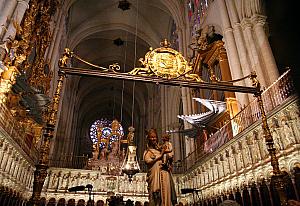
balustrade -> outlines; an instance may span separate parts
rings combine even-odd
[[[199,147],[184,159],[183,164],[186,168],[183,169],[186,171],[192,169],[200,161],[229,141],[235,136],[238,138],[239,134],[249,129],[252,124],[257,128],[256,132],[262,132],[259,121],[261,117],[258,104],[255,98],[251,103],[240,112],[230,121],[226,124],[218,131],[211,136],[204,144],[204,147]],[[278,107],[288,100],[295,92],[292,85],[292,79],[288,70],[281,77],[262,93],[266,114],[270,116],[276,107]],[[300,134],[298,129],[300,125],[299,121],[294,120],[298,118],[296,114],[298,114],[297,106],[290,105],[286,110],[286,113],[289,113],[290,119],[282,117],[278,118],[282,125],[277,125],[278,129],[270,127],[274,133],[275,147],[276,145],[277,136],[276,131],[281,131],[281,139],[283,135],[288,136],[292,136],[292,140],[290,137],[287,141],[300,142]],[[257,139],[250,141],[259,141],[260,153],[258,154],[257,144],[249,144],[249,151],[251,148],[252,156],[250,154],[248,158],[253,162],[257,162],[261,155],[264,159],[268,154],[263,138]],[[242,153],[248,153],[248,148],[242,151]],[[290,142],[282,141],[286,144],[291,144]],[[246,155],[244,155],[244,163],[245,161]],[[271,126],[271,122],[269,121]]]
[[[194,171],[202,171],[196,175],[201,183],[197,187],[201,192],[201,198],[202,203],[206,202],[217,201],[216,197],[222,193],[229,194],[228,191],[235,190],[233,197],[229,195],[229,199],[232,198],[244,205],[274,205],[273,201],[278,202],[274,198],[275,194],[269,185],[272,172],[272,168],[268,161],[270,161],[264,139],[263,131],[259,122],[260,114],[256,100],[250,103],[250,104],[225,126],[232,125],[233,122],[239,126],[238,132],[235,134],[235,138],[228,137],[224,143],[214,148],[214,144],[210,149],[207,144],[202,151],[195,151],[188,156],[185,160],[188,170],[190,174]],[[295,199],[299,199],[299,193],[294,191],[299,191],[300,179],[298,173],[294,173],[294,168],[300,165],[299,145],[300,123],[299,109],[296,96],[291,96],[295,93],[291,89],[290,78],[287,72],[269,88],[264,91],[263,96],[268,117],[269,126],[273,137],[279,160],[281,169],[287,171],[288,175],[295,174],[294,185],[292,180],[284,182],[289,182],[290,196]],[[194,178],[184,174],[177,183],[180,184]],[[180,196],[187,201],[192,202],[192,195]],[[221,136],[218,133],[214,136]]]
[[[108,193],[118,194],[124,196],[125,199],[130,197],[135,196],[135,200],[144,202],[148,199],[148,195],[146,179],[146,173],[140,173],[134,176],[132,181],[130,184],[127,176],[120,175],[118,176],[107,175],[101,174],[101,171],[91,170],[59,168],[55,168],[51,167],[45,182],[42,194],[48,197],[63,197],[66,199],[75,199],[76,202],[80,199],[88,200],[88,194],[83,191],[79,191],[75,194],[76,193],[67,192],[69,188],[82,185],[85,186],[92,183],[93,187],[92,193],[94,194],[95,202],[99,200],[105,200],[109,197]]]

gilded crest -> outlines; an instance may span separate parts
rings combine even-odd
[[[192,74],[192,67],[190,67],[184,57],[177,51],[169,47],[170,45],[166,39],[161,43],[161,47],[154,49],[150,48],[150,51],[146,53],[145,58],[139,60],[143,66],[142,68],[135,68],[128,74],[134,75],[151,76],[155,76],[168,79],[181,78],[181,77],[187,79],[191,80],[202,81],[198,74]]]

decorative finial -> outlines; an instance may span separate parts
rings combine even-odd
[[[59,63],[59,67],[65,67],[67,66],[67,62],[69,59],[70,58],[73,56],[73,52],[70,52],[72,51],[68,48],[65,48],[64,51],[63,55],[59,60],[58,65]]]
[[[171,43],[166,39],[164,39],[161,43],[160,41],[160,45],[163,47],[167,48],[171,46]]]

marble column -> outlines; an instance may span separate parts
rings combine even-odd
[[[7,22],[13,16],[13,13],[17,3],[17,0],[4,0],[3,6],[1,10],[0,11],[1,13],[0,17],[0,21],[1,31],[0,36],[1,38],[6,31],[7,29]]]
[[[1,39],[5,40],[9,37],[15,38],[16,30],[13,24],[14,20],[17,24],[20,24],[26,10],[29,6],[28,1],[30,0],[17,0],[17,4],[12,16],[10,23],[6,32],[5,33],[4,37]]]
[[[251,17],[251,19],[256,37],[255,39],[257,40],[258,47],[261,52],[261,53],[264,63],[265,68],[264,71],[266,71],[270,81],[268,85],[270,85],[274,82],[279,78],[279,73],[270,45],[265,31],[264,26],[266,23],[266,16],[259,15],[255,15]]]
[[[225,47],[228,53],[230,67],[232,79],[238,79],[244,76],[244,75],[241,68],[241,64],[239,58],[237,47],[234,37],[233,32],[228,14],[227,8],[224,0],[219,0],[218,2],[220,10],[220,13],[222,21],[222,28],[224,32],[225,43]],[[237,100],[239,101],[241,105],[245,105],[248,103],[248,99],[247,95],[239,93],[236,93]],[[242,86],[246,85],[244,81],[240,83]]]

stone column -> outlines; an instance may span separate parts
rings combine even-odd
[[[54,69],[57,65],[58,57],[60,54],[58,54],[59,52],[59,46],[61,43],[62,36],[65,35],[64,27],[65,21],[64,14],[62,14],[60,19],[59,24],[57,24],[55,29],[54,34],[55,35],[52,40],[52,43],[48,49],[47,59],[51,60],[50,61],[50,65],[49,63],[51,69],[54,70]],[[50,89],[52,90],[48,93],[54,92],[55,87]],[[64,13],[63,11],[62,13]]]
[[[0,11],[2,14],[2,10],[6,3],[4,2],[7,0],[0,0]]]
[[[10,153],[10,148],[6,148],[8,149],[4,150],[4,153],[3,158],[1,164],[1,170],[4,171],[5,171],[5,170],[7,163]]]
[[[12,164],[14,156],[13,151],[9,154],[6,166],[4,170],[4,172],[10,173],[9,172],[10,168]]]
[[[241,23],[242,29],[243,27],[244,34],[248,48],[249,53],[251,58],[250,58],[252,62],[252,70],[255,70],[257,74],[258,77],[257,77],[260,82],[262,86],[267,86],[268,81],[269,83],[268,77],[264,74],[263,67],[263,66],[260,60],[260,55],[256,46],[256,45],[252,31],[252,24],[248,18],[244,18]]]
[[[15,153],[12,157],[12,162],[8,170],[8,172],[12,178],[13,176],[14,170],[15,170],[17,166],[16,163],[16,158],[17,158]]]
[[[56,19],[55,19],[53,27],[54,27],[53,33],[52,40],[49,47],[48,46],[46,58],[49,59],[51,59],[51,55],[52,57],[54,47],[57,42],[56,41],[58,36],[62,35],[61,32],[61,28],[63,28],[63,23],[65,23],[65,16],[67,11],[66,11],[62,8],[56,13],[58,14]]]
[[[259,183],[255,185],[256,188],[258,192],[258,194],[260,205],[264,205],[263,204],[262,198],[263,198],[261,194],[261,190],[259,186]]]
[[[228,9],[232,25],[233,31],[234,36],[237,47],[239,57],[241,65],[242,72],[244,76],[249,75],[251,72],[251,66],[246,46],[245,41],[240,23],[240,19],[239,18],[235,1],[227,0],[226,0],[226,4]],[[252,86],[251,81],[247,80],[243,80],[244,84],[247,86]],[[253,99],[253,95],[247,94],[244,95],[248,97],[248,104],[249,100]]]
[[[13,38],[15,37],[16,31],[16,30],[13,24],[14,20],[17,24],[20,24],[26,10],[29,6],[28,1],[30,0],[17,0],[17,5],[15,9],[6,33],[5,34],[3,38],[3,40],[5,40],[9,37],[11,36]]]
[[[6,29],[7,20],[12,16],[17,3],[17,0],[3,0],[5,1],[1,10],[0,9],[1,14],[0,17],[0,21],[1,31],[0,36],[1,38],[6,31],[5,27]]]
[[[223,163],[224,165],[224,160],[220,158],[219,161],[218,169],[219,173],[219,177],[220,179],[224,177],[225,177],[224,168]]]
[[[17,157],[16,164],[16,166],[13,172],[13,177],[17,180],[18,171],[20,170],[21,166],[21,161],[20,157]]]
[[[24,160],[22,167],[21,172],[20,170],[19,178],[20,182],[24,184],[25,183],[25,179],[24,179],[26,171],[26,163]]]
[[[266,182],[267,187],[268,189],[270,201],[272,206],[274,205],[273,200],[271,189],[271,185],[270,182]]]
[[[178,119],[177,114],[179,114],[179,108],[180,102],[179,93],[179,89],[177,88],[172,88],[172,92],[170,93],[171,99],[171,103],[172,109],[170,113],[170,120],[172,123],[172,129],[178,130],[178,123],[177,125]],[[182,159],[181,157],[180,150],[180,143],[181,139],[179,134],[177,133],[173,133],[171,139],[173,143],[174,153],[174,161],[176,161]]]
[[[16,178],[19,182],[20,181],[22,180],[20,179],[22,172],[23,174],[24,168],[25,160],[21,159],[20,161],[20,165],[17,173]]]
[[[291,179],[294,191],[295,191],[296,199],[299,200],[299,196],[298,191],[296,185],[294,173],[293,173],[291,177]]]
[[[4,155],[6,144],[2,138],[0,141],[1,141],[0,146],[0,161],[2,164],[2,160]]]
[[[245,46],[245,42],[243,36],[242,29],[240,25],[240,20],[238,15],[236,6],[234,1],[228,0],[226,0],[226,4],[228,7],[228,9],[230,17],[232,24],[235,41],[237,45],[238,52],[240,61],[242,68],[243,74],[246,75],[250,74],[251,72],[249,58],[247,55],[247,50]],[[251,82],[249,80],[249,84],[246,80],[245,83],[247,86],[251,86]]]
[[[26,187],[27,187],[27,183],[29,178],[29,164],[26,164],[26,165],[23,178],[25,180],[23,182]]]
[[[259,15],[255,15],[251,17],[251,20],[254,26],[254,30],[256,37],[255,39],[257,40],[258,47],[261,52],[262,57],[264,62],[265,69],[264,70],[266,71],[270,81],[268,85],[272,84],[274,82],[279,78],[279,74],[277,66],[267,37],[266,33],[264,29],[264,25],[266,24],[266,16]]]
[[[228,53],[229,59],[229,64],[231,69],[231,73],[232,79],[238,79],[244,76],[243,72],[242,71],[240,62],[236,43],[234,38],[233,31],[232,27],[231,26],[226,5],[224,0],[219,0],[218,3],[219,3],[220,13],[222,21],[222,28],[224,32],[225,44],[226,49]],[[248,101],[247,95],[239,93],[236,93],[236,96],[241,105],[245,105],[249,102]],[[246,84],[243,82],[241,82],[241,85],[243,86]]]
[[[183,109],[183,113],[184,115],[188,114],[188,108],[187,101],[186,88],[181,88],[182,97]],[[187,137],[185,137],[185,140],[186,152],[185,156],[189,156],[188,155],[191,151],[190,152],[189,142],[189,138]],[[188,124],[185,120],[184,122],[184,128],[186,129],[188,128]]]
[[[186,90],[187,106],[188,113],[186,114],[193,114],[194,112],[193,113],[192,103],[193,99],[192,101],[191,89],[189,88],[185,88]],[[195,151],[195,139],[193,138],[189,138],[189,147],[190,153],[191,153]],[[187,126],[188,128],[192,128],[192,124],[191,126],[188,122]]]
[[[27,188],[29,188],[33,187],[32,186],[34,174],[34,170],[31,166],[30,164],[28,172],[28,178],[29,176],[28,181],[26,185],[29,187]]]

